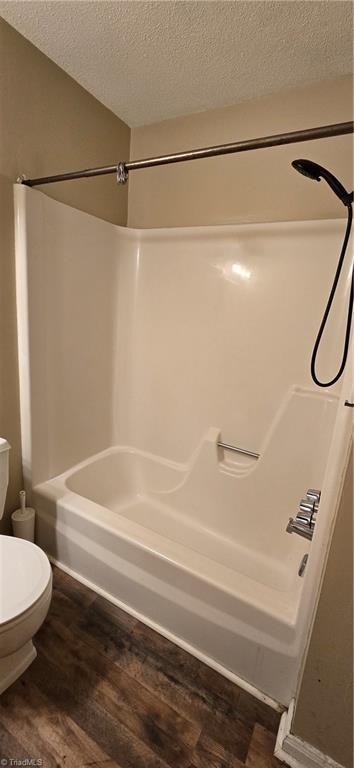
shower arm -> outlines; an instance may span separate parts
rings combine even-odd
[[[130,171],[170,164],[231,154],[260,149],[349,134],[354,132],[354,125],[352,121],[339,123],[252,139],[165,155],[120,163],[114,165],[87,169],[38,178],[30,179],[23,175],[17,178],[17,182],[30,187],[38,186],[50,183],[65,181],[111,174],[116,174],[118,184],[123,184],[127,182]]]

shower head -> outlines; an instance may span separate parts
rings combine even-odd
[[[323,178],[346,207],[350,206],[353,201],[353,193],[348,193],[346,190],[336,177],[329,171],[320,165],[309,160],[303,159],[297,159],[292,162],[292,166],[303,175],[314,180],[319,181]]]
[[[329,387],[335,384],[341,376],[343,372],[347,361],[349,348],[354,300],[354,270],[352,270],[351,284],[349,301],[347,322],[344,343],[342,361],[336,375],[329,381],[320,381],[316,372],[316,364],[318,352],[336,292],[338,283],[342,270],[351,231],[353,215],[352,204],[354,197],[354,192],[348,193],[344,187],[332,173],[318,164],[306,159],[297,159],[292,162],[292,166],[303,175],[319,182],[323,178],[347,208],[347,224],[343,243],[333,283],[324,313],[314,346],[311,359],[311,375],[314,382],[321,387]]]

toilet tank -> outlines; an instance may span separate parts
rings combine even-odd
[[[3,515],[6,496],[9,476],[9,455],[10,445],[6,439],[0,438],[0,520]]]

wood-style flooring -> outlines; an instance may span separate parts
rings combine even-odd
[[[0,696],[0,765],[6,765],[6,761],[37,761],[29,764],[51,768],[57,766],[69,768],[240,768],[277,768],[282,764],[272,756],[279,722],[278,714],[187,653],[59,570],[54,568],[53,600],[48,617],[35,640],[38,656],[23,677]]]

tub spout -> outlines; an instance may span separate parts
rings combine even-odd
[[[311,540],[313,536],[313,528],[308,524],[303,523],[299,521],[296,516],[296,518],[290,518],[288,524],[286,528],[286,532],[291,533],[296,533],[301,536],[307,539]]]

